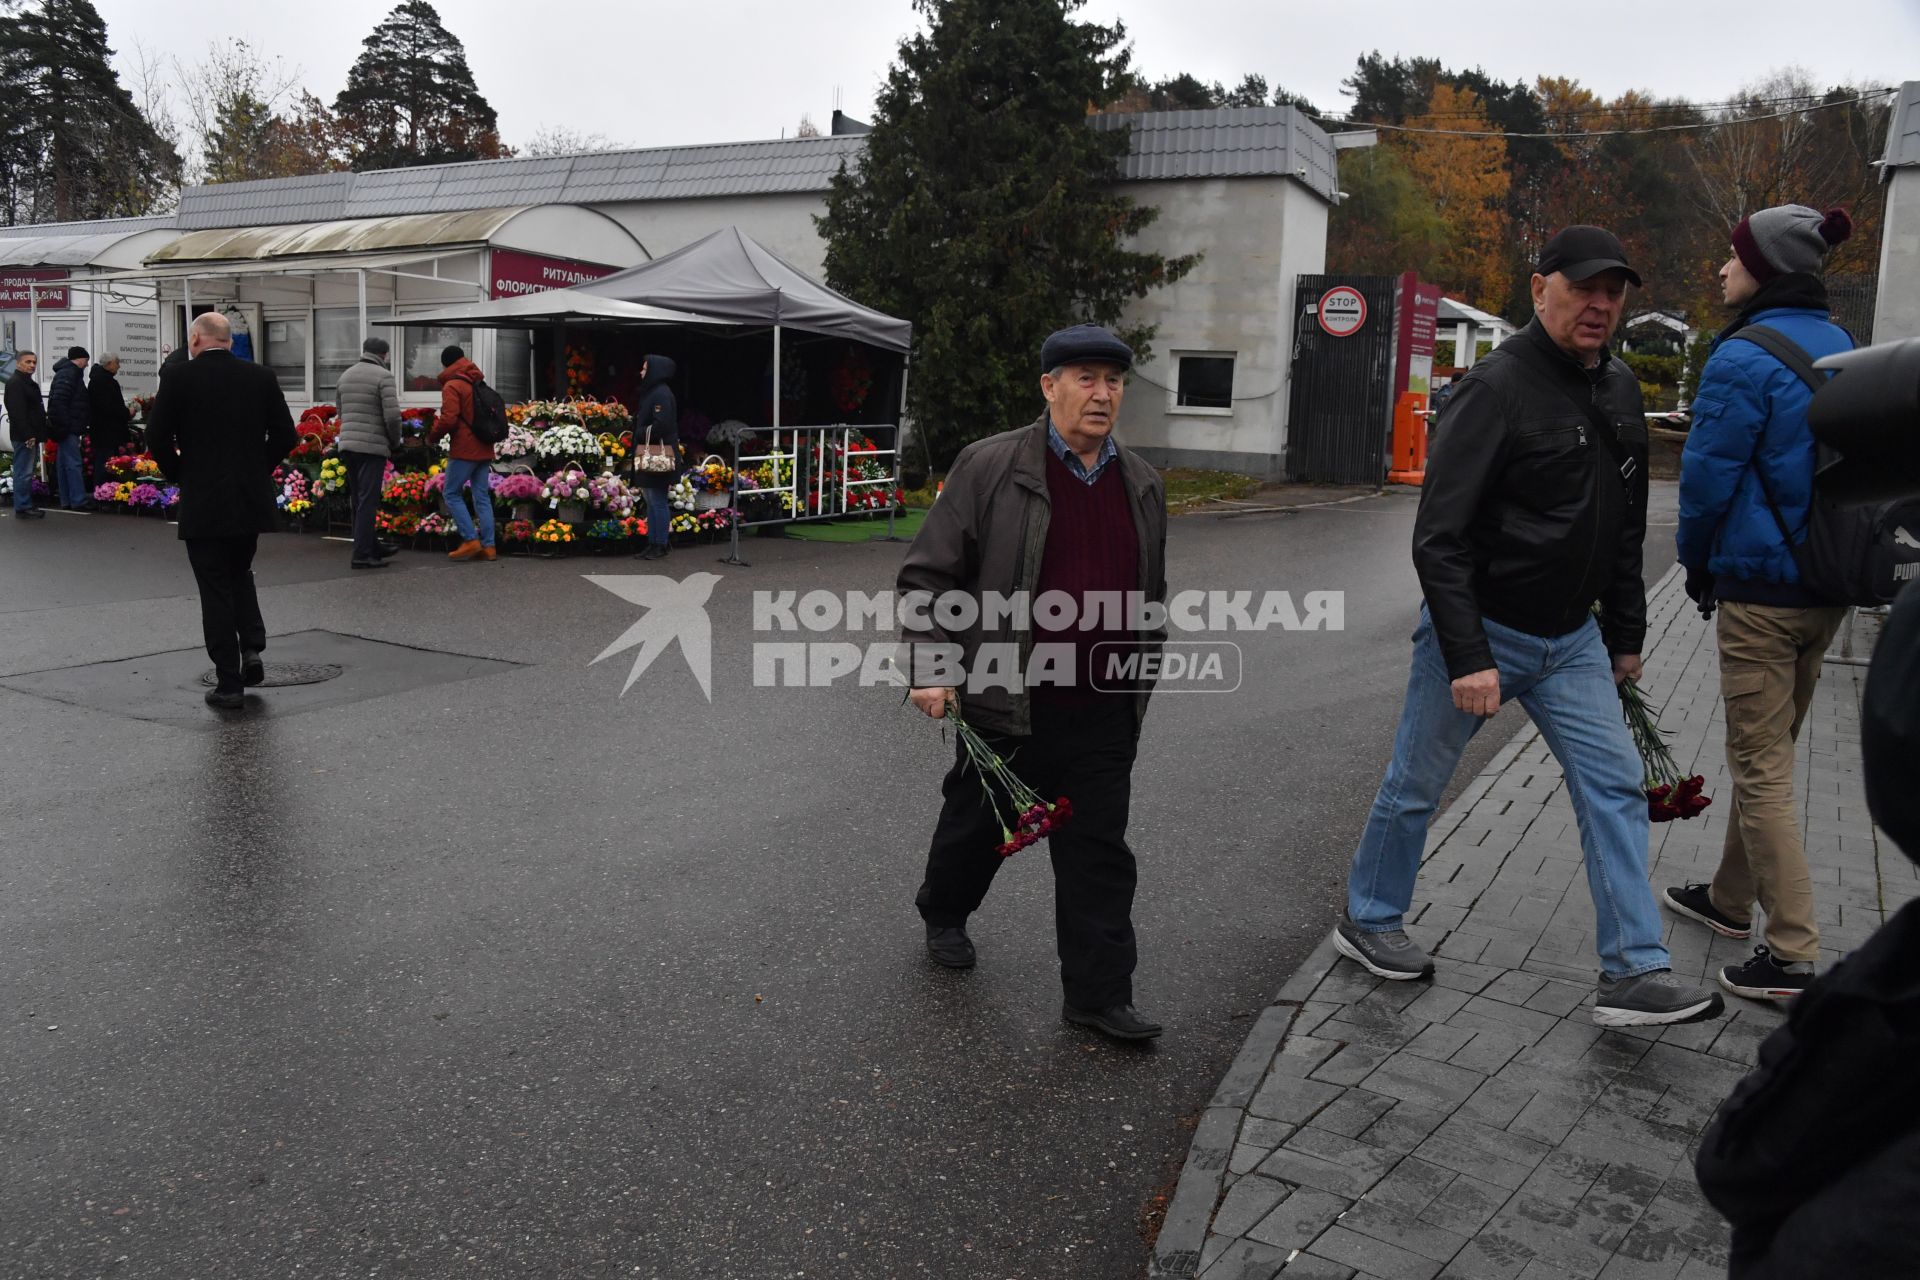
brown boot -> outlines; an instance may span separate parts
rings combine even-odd
[[[471,560],[481,555],[483,548],[477,540],[469,540],[461,544],[449,553],[448,558],[456,561]]]
[[[484,546],[481,551],[481,559],[485,561],[493,561],[497,559],[496,549],[491,546]]]

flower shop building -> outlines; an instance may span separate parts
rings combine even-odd
[[[815,226],[834,173],[859,161],[865,138],[855,135],[622,151],[276,179],[190,188],[172,218],[154,220],[172,235],[114,278],[116,288],[157,290],[158,351],[171,350],[192,313],[214,306],[227,312],[297,403],[324,400],[376,319],[586,279],[663,255],[732,226],[803,271],[819,277],[826,249]],[[1157,326],[1152,360],[1140,368],[1121,424],[1124,439],[1156,461],[1277,474],[1286,455],[1289,366],[1295,345],[1294,278],[1324,270],[1327,211],[1338,191],[1330,138],[1292,107],[1270,107],[1092,117],[1093,128],[1133,127],[1121,179],[1126,193],[1161,210],[1140,245],[1167,254],[1201,253],[1189,276],[1136,302],[1128,319]],[[397,363],[406,392],[425,404],[441,344],[460,341],[510,398],[537,392],[560,362],[524,330],[413,330]]]

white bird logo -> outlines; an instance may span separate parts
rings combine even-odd
[[[1894,542],[1898,545],[1913,549],[1920,550],[1920,543],[1904,526],[1896,527]]]
[[[583,575],[589,582],[647,610],[646,614],[592,660],[594,664],[636,645],[640,647],[621,693],[627,692],[660,653],[676,640],[703,694],[710,703],[711,627],[704,607],[720,575],[697,571],[680,580],[654,575]]]

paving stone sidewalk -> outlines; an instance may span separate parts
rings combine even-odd
[[[1574,818],[1557,765],[1531,726],[1504,748],[1430,831],[1408,932],[1437,956],[1432,982],[1380,982],[1323,943],[1264,1010],[1201,1120],[1155,1251],[1151,1275],[1224,1280],[1543,1280],[1704,1280],[1725,1275],[1729,1231],[1693,1181],[1693,1151],[1717,1106],[1754,1061],[1758,1043],[1782,1018],[1775,1006],[1728,996],[1728,1013],[1710,1023],[1604,1031],[1589,1020],[1596,970],[1591,909]],[[1858,619],[1835,644],[1799,742],[1797,775],[1826,963],[1839,959],[1920,890],[1920,872],[1869,823],[1859,769],[1858,712],[1871,619]],[[1645,687],[1658,703],[1679,763],[1705,775],[1716,804],[1698,819],[1653,826],[1653,886],[1710,879],[1721,848],[1727,786],[1713,629],[1687,602],[1676,572],[1652,591]],[[1662,910],[1676,972],[1702,978],[1751,954],[1752,942],[1729,940]]]

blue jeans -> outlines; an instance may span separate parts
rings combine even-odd
[[[490,488],[491,462],[453,459],[448,462],[445,474],[445,497],[462,542],[480,541],[483,546],[493,547],[495,543],[494,523]],[[476,533],[475,519],[460,496],[461,489],[470,486],[473,506],[478,518],[478,529]]]
[[[646,498],[647,510],[648,541],[652,546],[668,546],[672,514],[668,487],[647,485],[642,490]]]
[[[56,465],[60,506],[71,509],[83,507],[90,495],[85,482],[82,458],[84,435],[79,432],[72,432],[57,444],[58,453]]]
[[[32,505],[32,486],[35,469],[36,454],[41,446],[36,440],[23,444],[15,442],[11,472],[13,489],[13,504],[16,512],[25,511]]]
[[[1640,758],[1625,725],[1610,663],[1594,619],[1572,633],[1549,640],[1486,621],[1484,627],[1500,677],[1502,702],[1518,699],[1561,765],[1578,824],[1596,920],[1596,947],[1606,976],[1615,979],[1670,967],[1659,914],[1648,880],[1649,819]],[[1407,691],[1391,763],[1378,791],[1349,873],[1348,915],[1363,932],[1399,930],[1412,901],[1429,819],[1468,742],[1484,721],[1453,706],[1450,678],[1425,604],[1421,606]]]

